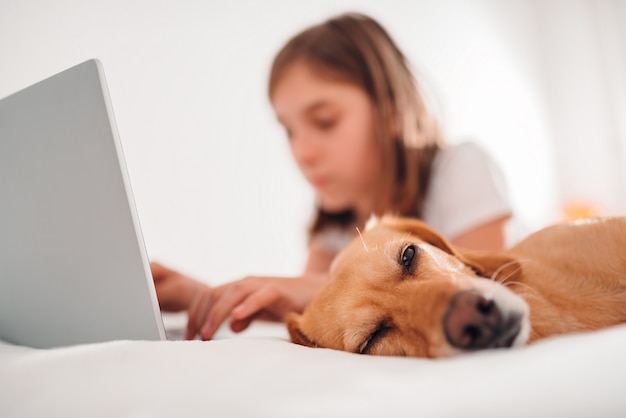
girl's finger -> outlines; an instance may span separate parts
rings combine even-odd
[[[247,297],[232,310],[231,314],[234,320],[242,320],[246,318],[251,317],[263,309],[278,302],[282,296],[282,294],[278,289],[278,288],[272,285],[266,285]]]
[[[221,324],[231,313],[232,308],[238,304],[247,297],[250,289],[245,286],[239,285],[234,286],[229,286],[214,302],[208,311],[202,325],[200,323],[200,336],[206,340],[211,339]]]
[[[189,340],[195,338],[200,332],[200,330],[204,323],[207,315],[216,296],[213,290],[206,289],[206,290],[199,292],[195,297],[188,312],[188,320],[185,338]]]

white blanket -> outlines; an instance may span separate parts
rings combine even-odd
[[[0,417],[330,417],[626,417],[626,326],[593,333],[554,338],[521,349],[488,351],[442,360],[366,356],[324,349],[307,348],[288,343],[284,327],[278,324],[258,324],[242,336],[212,341],[166,342],[124,341],[40,350],[0,343]]]

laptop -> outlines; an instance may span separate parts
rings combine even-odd
[[[101,63],[96,60],[89,60],[0,100],[0,340],[15,344],[43,348],[125,339],[138,340],[164,340],[166,336],[147,257]]]

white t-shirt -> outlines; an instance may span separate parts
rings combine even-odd
[[[508,196],[503,173],[486,151],[475,143],[468,142],[457,145],[452,145],[439,150],[433,162],[432,171],[422,213],[422,220],[450,240],[467,231],[496,219],[513,214]],[[356,231],[331,228],[315,235],[311,244],[326,251],[339,252],[355,237]]]
[[[433,165],[430,183],[424,202],[423,213],[423,220],[447,238],[452,239],[465,232],[496,219],[512,214],[512,209],[508,196],[503,173],[495,162],[484,149],[474,143],[468,142],[457,145],[447,147],[438,152]]]

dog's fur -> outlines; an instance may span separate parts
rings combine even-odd
[[[323,347],[359,353],[423,357],[444,357],[463,352],[486,348],[519,346],[553,335],[594,330],[626,322],[626,218],[604,218],[551,226],[533,234],[509,250],[496,253],[469,252],[454,247],[439,234],[418,220],[386,216],[370,227],[338,255],[331,266],[329,281],[301,315],[291,314],[286,320],[292,341],[306,346]]]

